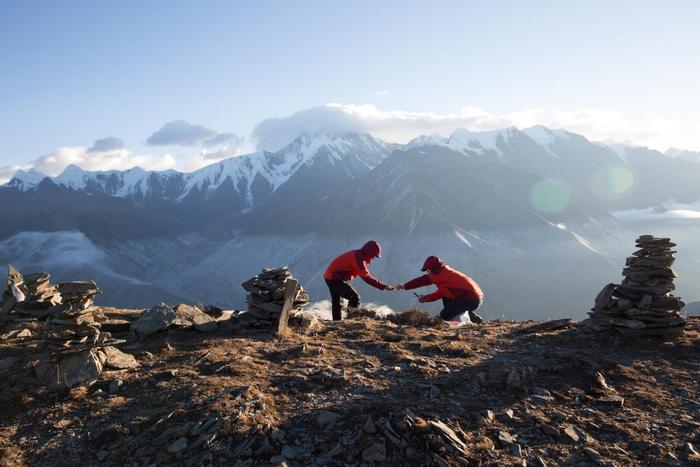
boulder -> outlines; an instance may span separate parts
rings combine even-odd
[[[161,303],[142,313],[137,321],[131,323],[129,335],[136,338],[141,338],[165,329],[176,321],[177,315],[171,307],[163,303]]]
[[[196,307],[184,304],[175,306],[174,311],[176,315],[173,325],[188,328],[193,328],[201,332],[211,332],[217,328],[216,320],[198,308]]]
[[[113,346],[109,346],[101,349],[105,356],[105,366],[108,368],[117,370],[138,368],[139,364],[133,355],[125,353]]]
[[[104,363],[105,357],[103,353],[93,350],[88,350],[82,352],[68,355],[58,361],[54,361],[47,359],[40,362],[36,369],[37,375],[40,381],[47,386],[52,391],[67,389],[77,386],[88,386],[97,381],[104,367]]]

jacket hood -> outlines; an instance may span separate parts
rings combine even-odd
[[[445,266],[445,264],[442,259],[436,256],[429,256],[425,261],[421,270],[422,272],[429,271],[434,273],[437,272]]]
[[[377,241],[371,240],[364,244],[360,249],[361,253],[366,260],[370,260],[376,257],[379,258],[381,257],[381,247]]]

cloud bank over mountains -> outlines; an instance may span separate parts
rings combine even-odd
[[[404,143],[417,136],[435,134],[447,136],[457,129],[464,128],[473,131],[484,131],[514,126],[522,129],[540,124],[549,128],[562,129],[581,134],[594,141],[612,140],[619,141],[629,141],[656,149],[664,150],[671,146],[700,147],[699,125],[683,125],[668,119],[632,120],[615,111],[601,108],[587,108],[572,110],[557,110],[549,112],[539,109],[529,109],[503,114],[496,114],[477,107],[466,107],[454,113],[414,112],[398,110],[383,111],[373,105],[364,105],[331,103],[294,113],[286,117],[262,120],[253,130],[252,137],[259,149],[276,150],[302,132],[319,133],[364,132],[388,141]]]
[[[41,156],[34,161],[29,168],[34,169],[46,175],[54,176],[59,174],[70,164],[76,165],[86,170],[96,171],[107,170],[125,170],[137,166],[141,167],[147,170],[165,170],[175,167],[177,162],[173,156],[169,154],[159,155],[136,154],[125,148],[99,149],[99,140],[90,148],[83,146],[61,147],[49,154]]]
[[[87,170],[122,170],[137,166],[150,170],[176,169],[190,171],[227,158],[257,150],[277,151],[300,134],[339,133],[354,132],[367,133],[390,142],[404,143],[417,136],[434,134],[445,136],[462,127],[475,132],[511,127],[525,128],[540,124],[550,128],[560,128],[581,134],[594,141],[624,141],[661,150],[674,146],[690,149],[700,148],[700,124],[683,124],[667,118],[633,119],[613,110],[601,108],[545,111],[540,109],[531,109],[501,114],[474,107],[465,107],[454,113],[419,112],[400,110],[383,110],[371,104],[352,104],[330,103],[295,112],[288,116],[265,119],[256,125],[247,139],[230,132],[219,132],[203,125],[181,120],[167,122],[147,137],[142,145],[148,153],[144,154],[127,149],[127,145],[122,139],[112,136],[97,139],[91,146],[64,146],[29,163],[0,167],[0,183],[4,183],[18,170],[34,169],[51,176],[57,175],[70,163]],[[174,155],[172,151],[185,152]]]

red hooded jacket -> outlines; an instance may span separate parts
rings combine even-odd
[[[350,281],[359,276],[367,283],[372,286],[381,290],[387,289],[387,285],[372,276],[368,269],[368,264],[376,257],[381,257],[381,250],[378,243],[374,241],[369,241],[361,249],[348,251],[335,258],[330,264],[324,274],[324,279],[329,280],[335,280]]]
[[[438,290],[424,297],[425,302],[435,301],[442,298],[450,300],[458,299],[468,301],[483,298],[483,293],[479,285],[470,277],[444,264],[439,258],[431,257],[432,261],[427,261],[424,270],[427,269],[427,274],[407,282],[404,286],[406,290],[414,289],[432,284],[436,285]]]

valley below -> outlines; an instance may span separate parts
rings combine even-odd
[[[328,319],[328,293],[322,275],[329,261],[343,251],[358,247],[371,237],[380,241],[384,250],[383,258],[374,261],[370,268],[375,276],[388,283],[404,282],[421,274],[420,266],[427,255],[438,255],[455,267],[468,273],[481,284],[486,297],[482,310],[485,317],[518,320],[567,318],[584,319],[596,295],[605,284],[620,281],[625,259],[634,249],[634,240],[638,235],[648,233],[671,237],[679,246],[674,268],[678,275],[675,293],[689,303],[700,300],[696,285],[700,280],[700,259],[691,252],[700,250],[700,227],[695,220],[680,219],[638,223],[611,218],[575,225],[554,224],[543,221],[540,227],[514,230],[468,231],[458,229],[442,233],[399,235],[382,233],[348,236],[321,233],[264,235],[239,234],[227,240],[208,238],[200,234],[121,241],[94,241],[77,231],[19,233],[0,242],[0,268],[12,263],[22,272],[50,271],[57,281],[95,279],[103,292],[97,303],[133,308],[148,308],[161,301],[213,304],[224,309],[245,309],[245,292],[239,285],[265,267],[289,266],[311,295],[311,310]],[[401,310],[416,305],[415,297],[409,292],[379,292],[357,279],[354,283],[365,303]],[[426,304],[429,310],[437,312],[440,308]]]

